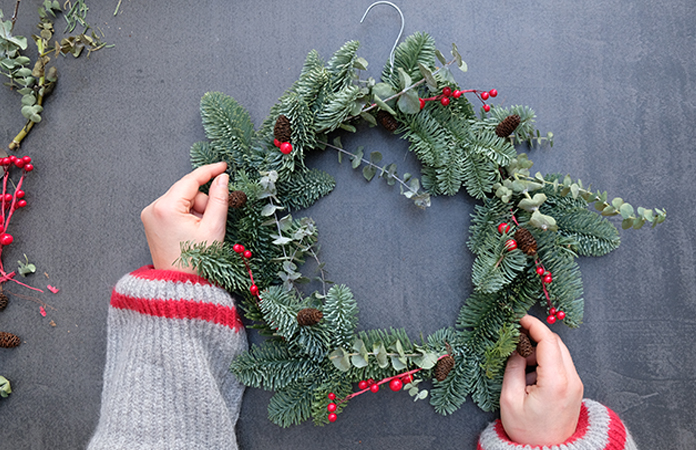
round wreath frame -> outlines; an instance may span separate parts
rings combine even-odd
[[[467,69],[455,44],[448,62],[427,33],[416,33],[401,43],[382,72],[382,82],[360,78],[368,63],[356,53],[360,44],[349,40],[326,64],[314,50],[308,54],[298,81],[279,100],[258,132],[245,109],[228,95],[208,92],[201,101],[201,115],[208,141],[196,143],[191,150],[193,167],[226,160],[233,194],[225,243],[183,244],[181,264],[193,266],[203,276],[239,296],[249,325],[269,337],[260,345],[255,345],[232,362],[231,370],[244,385],[276,391],[269,404],[269,420],[283,427],[313,419],[316,425],[335,421],[351,397],[387,385],[393,390],[405,390],[416,399],[428,397],[438,414],[453,414],[469,395],[483,410],[494,410],[498,403],[505,361],[525,336],[520,334],[518,321],[537,302],[547,309],[550,321],[559,319],[573,328],[581,324],[583,312],[582,285],[577,256],[601,256],[619,246],[618,229],[604,217],[621,215],[623,229],[664,222],[665,210],[635,208],[618,197],[609,201],[606,192],[593,192],[568,176],[530,174],[532,163],[517,146],[553,145],[551,132],[543,136],[534,126],[535,113],[524,105],[504,108],[487,104],[498,93],[494,90],[459,89],[450,68]],[[399,184],[401,193],[423,209],[430,205],[430,195],[454,195],[464,186],[471,196],[482,201],[472,216],[468,246],[475,256],[472,272],[473,293],[463,304],[454,326],[442,328],[416,344],[404,329],[357,330],[357,303],[348,287],[327,282],[317,252],[318,232],[311,218],[294,219],[288,212],[305,209],[334,188],[332,176],[303,164],[309,150],[329,148],[349,157],[353,168],[361,167],[367,181],[378,176],[390,184]],[[382,155],[375,151],[366,157],[360,148],[352,153],[341,146],[340,136],[330,141],[329,134],[340,129],[355,133],[358,120],[382,126],[406,139],[422,165],[421,181],[406,174],[399,178],[395,164],[380,166]],[[305,296],[296,286],[307,279],[297,269],[308,258],[316,260],[322,289]],[[475,96],[483,105],[478,118],[466,96]],[[506,120],[514,125],[512,130],[498,130]],[[420,382],[432,380],[429,396]]]

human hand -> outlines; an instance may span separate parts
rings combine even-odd
[[[531,339],[538,343],[534,353],[526,359],[516,353],[509,358],[504,376],[500,401],[502,425],[510,439],[518,444],[536,446],[561,444],[573,435],[577,427],[583,395],[583,384],[577,373],[568,350],[558,335],[554,333],[538,319],[528,315],[520,319],[520,324],[528,331]],[[526,374],[527,365],[537,365],[536,371]]]
[[[222,162],[200,167],[185,176],[175,183],[165,194],[143,209],[141,216],[155,269],[172,270],[195,274],[193,267],[181,267],[174,264],[181,255],[181,243],[187,241],[198,243],[205,242],[210,244],[214,241],[222,242],[225,236],[229,194],[228,185],[229,178],[225,171],[227,163]],[[209,195],[200,192],[199,188],[216,176],[209,189]]]

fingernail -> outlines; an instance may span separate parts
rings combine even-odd
[[[226,173],[220,174],[217,178],[216,182],[218,186],[223,187],[227,187],[229,182],[229,175]]]

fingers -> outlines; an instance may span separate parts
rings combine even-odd
[[[229,177],[225,172],[216,177],[211,186],[201,222],[201,226],[208,231],[220,241],[224,237],[225,227],[227,217],[229,192],[228,185]]]
[[[212,179],[225,171],[226,167],[226,162],[221,162],[203,166],[196,169],[183,177],[172,186],[163,197],[170,197],[174,199],[182,199],[190,202],[188,206],[190,208],[198,192],[200,187]]]
[[[504,402],[509,409],[516,410],[523,403],[527,384],[526,379],[526,372],[527,362],[525,358],[514,352],[508,360],[503,380],[501,395],[501,407]]]

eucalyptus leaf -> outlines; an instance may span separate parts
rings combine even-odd
[[[397,103],[398,108],[405,114],[417,114],[420,110],[420,100],[417,92],[413,90],[408,90],[405,94],[401,95]]]
[[[397,372],[405,370],[407,366],[405,358],[402,358],[394,355],[390,355],[390,358],[392,366]]]
[[[627,203],[623,203],[619,209],[620,213],[625,220],[634,216],[634,209],[631,205]]]
[[[399,67],[398,70],[399,77],[402,89],[406,89],[407,87],[411,86],[412,82],[411,77],[407,74],[403,68]]]
[[[375,343],[373,347],[373,352],[378,364],[379,368],[385,368],[389,366],[389,360],[386,349],[383,343],[380,342],[379,344]]]
[[[390,106],[379,98],[379,96],[375,95],[374,98],[375,103],[377,104],[379,108],[389,113],[394,116],[398,115],[397,114]]]
[[[381,98],[388,98],[396,94],[392,87],[387,83],[382,82],[376,84],[372,89],[372,94]]]
[[[363,147],[358,147],[357,152],[352,156],[351,157],[351,165],[353,169],[355,169],[359,167],[362,161],[362,158],[364,154],[363,149]]]
[[[337,369],[343,372],[346,372],[350,370],[351,366],[348,352],[346,352],[343,348],[339,347],[332,351],[328,356],[331,361]]]
[[[413,357],[413,362],[421,368],[425,370],[428,370],[432,368],[437,364],[438,360],[438,354],[430,352],[426,352],[420,356]]]
[[[364,177],[367,181],[371,181],[374,177],[376,174],[376,168],[373,166],[365,166],[362,171]]]

